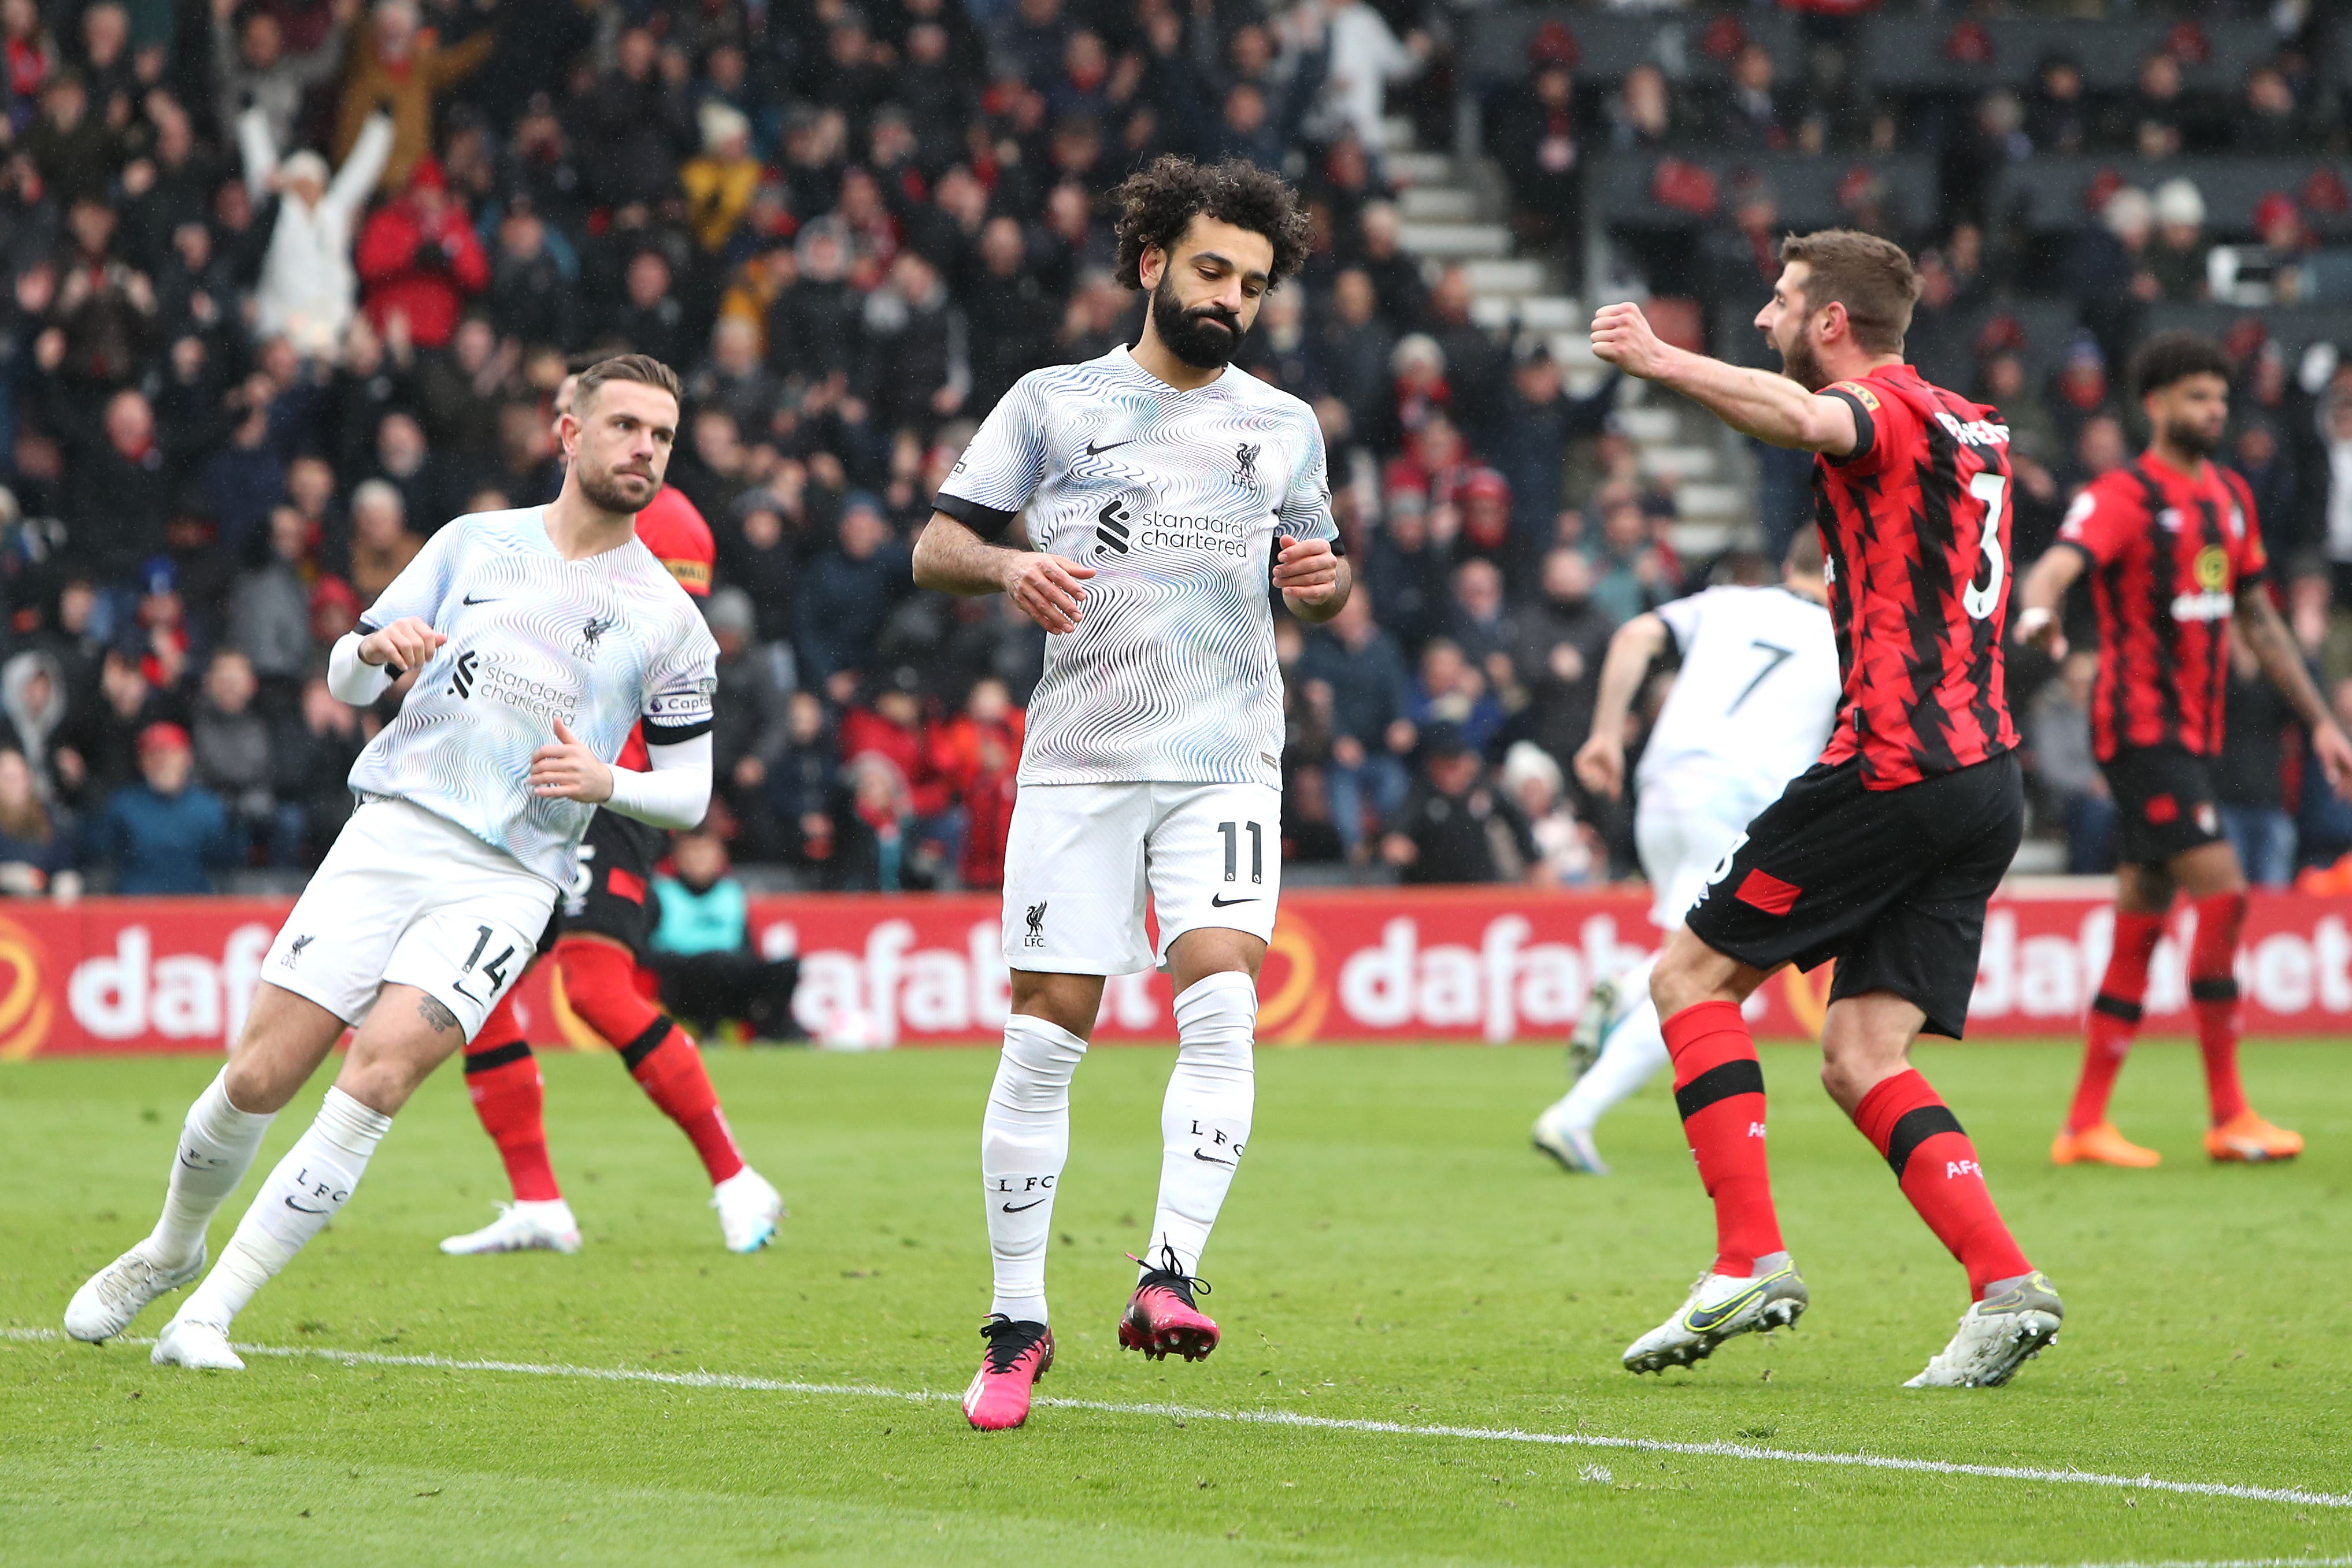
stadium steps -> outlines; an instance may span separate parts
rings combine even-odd
[[[1433,283],[1440,268],[1458,262],[1471,285],[1473,319],[1491,332],[1544,340],[1580,394],[1599,386],[1607,370],[1590,351],[1587,303],[1563,291],[1554,268],[1541,258],[1516,256],[1502,183],[1492,167],[1418,148],[1410,118],[1390,117],[1383,168],[1399,188],[1400,237],[1407,250],[1422,258]],[[1747,539],[1755,516],[1744,465],[1733,461],[1715,422],[1641,383],[1631,383],[1620,395],[1618,427],[1635,446],[1643,474],[1675,485],[1680,516],[1672,537],[1685,558],[1704,559]]]

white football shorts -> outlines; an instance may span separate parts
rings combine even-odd
[[[1748,795],[1716,789],[1678,791],[1662,782],[1643,789],[1635,810],[1634,840],[1642,868],[1654,893],[1651,921],[1661,930],[1670,931],[1680,925],[1753,817],[1769,800],[1758,801]]]
[[[1169,946],[1188,930],[1228,928],[1271,940],[1280,885],[1280,791],[1263,784],[1132,782],[1112,784],[1023,785],[1018,791],[1005,856],[1002,951],[1013,970],[1112,976],[1164,967]],[[1159,942],[1155,952],[1146,925],[1146,894],[1158,918]]]
[[[434,997],[455,1014],[470,1041],[500,996],[530,966],[559,892],[552,884],[449,821],[401,800],[372,799],[358,807],[315,873],[265,958],[260,978],[310,999],[353,1026],[366,1017],[384,984],[411,985]]]

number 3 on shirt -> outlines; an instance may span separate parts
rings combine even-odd
[[[2000,539],[1999,526],[2008,476],[1988,470],[1973,476],[1969,486],[1970,496],[1983,503],[1986,510],[1980,525],[1980,548],[1988,568],[1987,580],[1981,589],[1971,580],[1962,594],[1963,606],[1969,618],[1986,620],[2003,601],[2002,590],[2006,565]]]

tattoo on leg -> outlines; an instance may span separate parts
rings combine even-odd
[[[436,998],[427,995],[420,997],[419,1014],[436,1032],[459,1028],[459,1020],[454,1013]]]

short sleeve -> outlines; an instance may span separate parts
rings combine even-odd
[[[709,732],[712,727],[718,645],[697,615],[649,672],[642,716],[644,737],[648,746],[677,745]]]
[[[1826,386],[1820,395],[1834,397],[1847,403],[1853,413],[1858,441],[1853,451],[1840,458],[1822,454],[1822,460],[1844,473],[1864,476],[1884,471],[1893,455],[1908,449],[1920,426],[1916,413],[1899,398],[1882,398],[1876,390],[1860,381],[1843,381]]]
[[[1705,612],[1708,591],[1676,599],[1656,607],[1654,612],[1665,626],[1673,643],[1672,653],[1678,658],[1686,658],[1697,637]]]
[[[1309,415],[1306,420],[1306,438],[1288,478],[1283,497],[1276,508],[1279,533],[1296,539],[1325,539],[1330,541],[1335,554],[1345,555],[1345,547],[1333,517],[1326,448],[1319,423]]]
[[[2105,487],[2095,483],[2083,490],[2070,506],[2058,531],[2058,543],[2076,549],[2102,566],[2115,559],[2133,537],[2145,534],[2144,523],[2131,515],[2135,507]]]
[[[934,500],[935,508],[990,539],[1001,538],[1045,479],[1045,432],[1034,375],[1024,377],[988,415],[961,455]]]
[[[405,617],[415,617],[434,624],[453,587],[464,541],[474,530],[469,519],[461,519],[434,533],[411,560],[361,616],[356,628],[363,637]]]
[[[2237,526],[2232,531],[2236,546],[2233,578],[2241,584],[2263,579],[2268,573],[2269,561],[2251,490],[2241,476],[2225,471],[2224,480],[2238,510]]]

